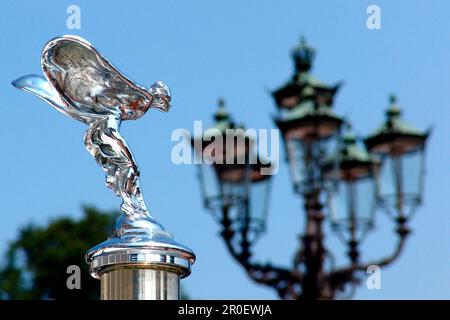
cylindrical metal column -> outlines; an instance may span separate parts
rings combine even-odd
[[[174,240],[171,234],[163,230],[154,230],[142,227],[131,229],[123,228],[123,223],[109,239],[89,250],[87,254],[86,259],[90,266],[91,275],[101,281],[101,300],[178,300],[180,293],[179,283],[181,279],[189,275],[191,271],[191,267],[195,260],[195,255],[190,249]]]
[[[100,278],[101,284],[101,300],[179,300],[179,285],[180,279],[178,274],[161,270],[134,268],[128,269],[113,269],[102,274]]]

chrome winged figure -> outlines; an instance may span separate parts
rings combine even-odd
[[[26,75],[14,81],[13,85],[19,89],[30,92],[47,102],[60,112],[89,126],[84,136],[85,147],[106,173],[106,185],[114,191],[122,200],[121,209],[125,216],[126,224],[136,227],[136,223],[145,221],[149,222],[158,229],[164,230],[154,219],[147,209],[141,192],[139,171],[131,151],[119,130],[122,121],[138,119],[146,113],[149,108],[154,108],[165,112],[169,111],[171,98],[168,87],[161,81],[156,82],[147,90],[131,81],[119,71],[95,49],[92,45],[82,38],[74,36],[62,36],[49,41],[44,48],[41,57],[41,65],[44,76],[36,75]]]

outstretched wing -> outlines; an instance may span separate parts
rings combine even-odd
[[[91,45],[83,39],[75,36],[62,36],[49,41],[43,50],[41,60],[42,68],[45,76],[64,101],[76,110],[81,118],[100,117],[115,115],[125,120],[138,118],[144,114],[152,103],[152,95],[147,91],[126,77],[109,62]]]
[[[19,78],[13,81],[12,84],[15,87],[21,90],[32,93],[47,102],[59,111],[65,114],[70,116],[70,112],[67,108],[64,102],[60,97],[60,96],[48,82],[43,76],[37,75],[27,75]]]

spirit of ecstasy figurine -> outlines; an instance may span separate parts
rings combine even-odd
[[[85,147],[106,173],[106,185],[114,191],[122,200],[121,210],[123,214],[109,239],[88,252],[87,259],[91,266],[91,272],[94,277],[100,277],[103,270],[116,264],[136,263],[163,266],[167,264],[180,269],[181,277],[188,275],[195,258],[191,250],[174,241],[171,236],[153,217],[147,209],[141,192],[139,171],[129,147],[119,131],[121,122],[125,120],[134,120],[143,116],[151,107],[166,112],[170,109],[170,89],[161,81],[154,83],[148,90],[136,84],[120,72],[84,39],[74,36],[62,36],[49,41],[42,51],[41,66],[45,77],[38,75],[26,75],[14,81],[13,85],[22,90],[30,92],[47,102],[56,109],[69,117],[80,121],[89,126],[84,136]],[[160,255],[167,256],[165,261]],[[147,256],[140,253],[147,252]]]

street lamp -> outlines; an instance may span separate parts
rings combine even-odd
[[[310,74],[315,51],[312,47],[308,46],[302,37],[299,47],[294,48],[292,55],[296,70],[295,74],[289,82],[272,93],[277,106],[278,114],[274,120],[281,132],[285,142],[287,156],[295,191],[304,194],[311,194],[322,188],[322,180],[320,164],[338,136],[343,119],[333,113],[332,106],[335,95],[339,88],[340,84],[330,86],[325,84]]]
[[[376,208],[376,203],[375,186],[378,179],[377,175],[379,171],[379,161],[364,149],[359,147],[356,138],[350,130],[343,138],[342,145],[337,152],[329,157],[325,160],[322,168],[325,179],[330,181],[335,187],[329,189],[328,200],[328,208],[332,227],[339,237],[349,248],[348,255],[354,265],[357,261],[359,255],[358,250],[358,246],[373,226],[373,221]]]
[[[239,259],[247,260],[251,255],[250,248],[265,230],[266,219],[271,176],[262,174],[262,169],[269,169],[271,164],[267,161],[263,161],[253,150],[254,141],[250,136],[246,135],[242,126],[236,126],[227,110],[223,99],[219,99],[218,108],[214,116],[215,123],[212,127],[208,128],[202,136],[191,140],[197,158],[211,165],[198,166],[198,173],[205,207],[209,209],[223,227],[221,234],[228,243],[239,241],[241,249],[236,254]]]
[[[292,267],[277,266],[270,263],[261,264],[251,255],[251,247],[265,229],[265,221],[271,177],[259,174],[265,162],[257,156],[252,138],[248,137],[242,129],[235,126],[222,101],[215,115],[215,123],[212,128],[215,140],[207,130],[202,136],[192,140],[197,157],[203,159],[213,158],[217,161],[203,161],[205,165],[199,166],[199,178],[205,207],[215,214],[222,228],[221,235],[230,253],[255,282],[274,288],[282,299],[330,299],[342,296],[350,290],[351,295],[370,265],[385,266],[393,262],[402,251],[409,231],[406,223],[409,217],[407,209],[415,208],[421,201],[424,176],[424,154],[428,132],[422,132],[401,121],[399,109],[392,98],[387,120],[380,129],[364,140],[366,148],[362,147],[349,128],[342,137],[341,129],[347,122],[333,112],[332,105],[340,84],[331,86],[323,83],[310,74],[315,51],[302,37],[301,43],[292,52],[296,72],[289,82],[272,93],[279,113],[273,119],[282,133],[295,194],[304,200],[305,230],[300,236],[301,245],[295,252]],[[396,216],[398,243],[393,253],[382,259],[361,263],[360,246],[367,233],[373,229],[375,212],[378,207],[383,207]],[[333,230],[348,246],[349,263],[339,268],[335,267],[333,253],[326,247],[322,221],[329,219]],[[245,141],[240,145],[222,143],[226,141]],[[237,154],[242,162],[219,162],[224,159],[239,160]],[[211,148],[212,141],[222,141]],[[391,183],[391,189],[385,187],[387,183]],[[256,187],[263,191],[257,194]],[[261,195],[262,203],[256,196]]]
[[[401,117],[401,111],[396,104],[396,97],[392,95],[390,98],[390,106],[386,113],[386,120],[379,129],[365,139],[365,143],[369,151],[380,156],[383,162],[381,170],[380,178],[378,182],[378,201],[383,208],[401,224],[407,221],[413,213],[415,208],[422,202],[425,168],[425,150],[426,142],[431,130],[422,131],[403,121]]]

